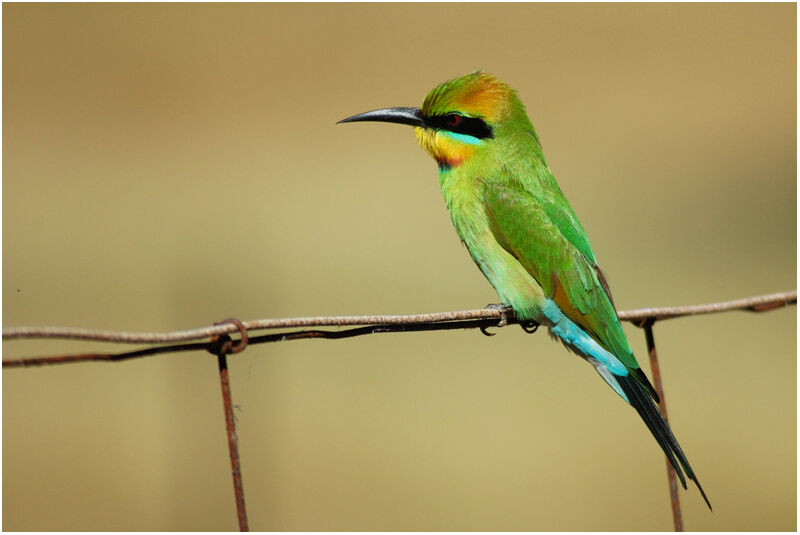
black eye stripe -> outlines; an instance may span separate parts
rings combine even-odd
[[[481,119],[477,118],[469,117],[459,114],[451,113],[453,114],[437,115],[424,118],[426,126],[437,129],[450,131],[456,133],[468,135],[480,139],[493,138],[493,132],[491,127]]]

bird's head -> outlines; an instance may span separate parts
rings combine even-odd
[[[515,128],[533,129],[525,113],[524,108],[513,89],[490,74],[481,72],[474,72],[459,78],[442,83],[431,91],[425,98],[421,108],[388,108],[371,111],[346,118],[338,122],[375,121],[390,122],[415,126],[417,137],[422,147],[435,158],[441,169],[450,169],[460,165],[481,151],[490,150],[496,143],[513,134]]]

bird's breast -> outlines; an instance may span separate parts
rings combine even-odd
[[[466,172],[461,168],[448,171],[440,171],[440,180],[444,197],[454,225],[459,236],[476,264],[495,289],[504,304],[512,306],[521,318],[534,319],[541,322],[545,319],[540,313],[544,296],[543,290],[539,284],[511,254],[502,247],[493,234],[486,211],[481,191],[481,179]]]

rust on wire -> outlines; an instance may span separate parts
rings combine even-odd
[[[217,335],[208,346],[207,350],[217,355],[220,380],[225,417],[228,442],[232,472],[238,521],[240,531],[249,531],[245,502],[241,468],[238,450],[238,438],[236,432],[235,422],[227,361],[227,354],[238,353],[245,349],[248,343],[247,331],[241,321],[232,318],[220,323],[231,324],[235,325],[241,334],[240,340],[235,345],[227,334]]]
[[[716,313],[735,310],[741,310],[755,312],[760,312],[797,304],[797,291],[789,291],[711,304],[676,307],[650,308],[618,312],[619,320],[634,322],[649,319],[662,320],[680,317]]]
[[[343,316],[275,319],[244,322],[232,318],[211,327],[166,333],[132,333],[56,327],[12,327],[3,329],[3,340],[26,338],[55,338],[128,343],[168,343],[211,338],[210,342],[184,343],[152,347],[118,353],[88,353],[3,360],[2,367],[6,368],[93,361],[118,361],[164,353],[205,350],[217,355],[228,439],[239,527],[241,531],[248,531],[248,527],[227,361],[227,355],[241,352],[247,345],[312,338],[339,339],[377,333],[429,331],[478,328],[488,336],[487,327],[499,327],[509,324],[518,324],[527,332],[535,332],[538,327],[534,322],[517,320],[510,308],[494,305],[484,309],[416,315]],[[645,330],[654,384],[661,400],[659,406],[665,421],[667,415],[652,327],[657,320],[735,310],[761,312],[797,304],[797,291],[790,291],[713,304],[666,308],[654,308],[618,312],[619,320],[632,322]],[[683,531],[676,476],[668,461],[667,464],[675,530]],[[315,330],[303,330],[248,337],[248,330],[292,328],[311,326],[358,326],[353,328],[337,331]],[[240,332],[240,340],[235,344],[227,333]]]
[[[224,354],[235,354],[243,351],[248,344],[249,340],[247,329],[240,320],[233,318],[229,318],[221,322],[215,324],[215,326],[233,324],[240,333],[240,339],[238,343],[234,344],[230,337],[225,333],[214,335],[207,349],[210,352],[217,355]]]
[[[241,323],[249,331],[255,330],[329,326],[339,327],[365,325],[420,325],[468,320],[500,320],[486,326],[502,326],[506,323],[519,323],[514,317],[513,311],[509,307],[495,306],[489,308],[436,313],[405,315],[327,316],[254,320]],[[207,339],[212,336],[237,332],[238,327],[229,323],[200,328],[162,333],[143,333],[123,331],[111,331],[63,327],[33,326],[3,327],[3,340],[29,338],[50,338],[142,344],[168,343]],[[718,303],[678,307],[650,308],[618,312],[618,318],[623,321],[636,322],[650,318],[661,320],[693,315],[716,313],[734,310],[744,310],[756,312],[797,304],[797,291],[789,291]]]
[[[127,343],[143,343],[147,340],[186,340],[189,333],[207,332],[206,338],[238,331],[249,345],[313,338],[338,339],[378,333],[429,331],[480,328],[486,335],[485,328],[517,323],[527,332],[534,332],[537,327],[531,322],[517,320],[510,308],[494,307],[483,309],[430,314],[399,316],[343,316],[281,319],[219,324],[209,328],[169,333],[132,333],[46,327],[12,327],[3,329],[3,339],[36,338],[63,338],[96,341],[123,341]],[[796,290],[715,304],[688,307],[656,308],[618,312],[619,318],[641,326],[643,321],[737,310],[761,312],[795,304],[797,300]],[[205,349],[216,354],[213,344],[219,341],[173,344],[117,353],[91,353],[9,359],[2,361],[2,368],[23,367],[93,361],[118,361],[164,353]],[[301,330],[269,334],[246,338],[247,330],[295,327],[310,325],[346,326],[357,325],[363,326],[338,331],[316,330]]]
[[[304,339],[340,339],[378,333],[413,332],[464,329],[496,326],[496,320],[466,320],[453,322],[412,325],[379,325],[359,327],[338,331],[314,330],[302,330],[249,337],[248,344],[252,345],[264,343],[283,342]],[[183,351],[205,350],[215,354],[219,341],[202,343],[192,343],[150,347],[134,351],[108,354],[81,354],[23,358],[2,360],[2,368],[26,367],[93,361],[117,361],[163,353]]]
[[[641,321],[636,325],[644,329],[654,387],[660,399],[659,404],[659,409],[665,421],[668,425],[667,405],[662,382],[652,327],[656,320],[651,318]],[[674,528],[676,532],[684,531],[678,489],[678,484],[675,471],[668,459],[665,457]]]

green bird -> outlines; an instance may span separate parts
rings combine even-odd
[[[380,121],[414,126],[420,144],[438,163],[440,185],[456,231],[480,270],[494,287],[504,305],[511,307],[519,320],[530,320],[548,327],[551,336],[560,340],[567,348],[589,362],[612,389],[639,413],[686,489],[686,476],[695,483],[707,505],[712,508],[686,457],[668,425],[657,408],[658,395],[639,366],[618,319],[609,288],[583,228],[546,163],[540,141],[520,99],[512,88],[488,73],[475,72],[438,85],[425,98],[421,108],[405,107],[380,109],[348,117],[339,122]]]

